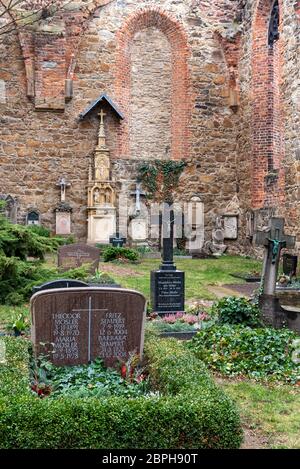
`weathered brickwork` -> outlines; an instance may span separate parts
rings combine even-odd
[[[240,89],[240,122],[238,140],[238,152],[240,164],[239,183],[241,192],[250,197],[241,199],[243,211],[254,208],[263,210],[269,208],[270,213],[284,216],[290,233],[299,235],[300,224],[299,169],[297,165],[297,148],[299,148],[299,133],[296,129],[299,125],[299,61],[300,54],[299,43],[299,24],[296,13],[296,2],[279,1],[280,21],[279,30],[280,36],[271,49],[268,45],[268,29],[273,2],[266,0],[259,1],[245,1],[242,18],[242,35],[239,67]]]
[[[119,107],[126,118],[121,122],[105,105],[107,142],[111,153],[113,179],[118,182],[128,182],[130,189],[136,178],[138,162],[154,158],[186,159],[188,165],[181,179],[178,198],[187,202],[196,194],[204,203],[206,240],[210,237],[216,215],[225,213],[232,200],[239,200],[239,240],[228,242],[231,251],[249,251],[251,246],[246,236],[246,211],[269,208],[285,216],[288,229],[300,239],[300,210],[299,206],[300,160],[299,127],[300,5],[298,1],[280,0],[280,36],[270,51],[268,44],[268,29],[272,0],[139,0],[100,0],[87,3],[77,0],[67,11],[36,26],[30,31],[21,31],[7,35],[0,40],[0,194],[10,194],[19,200],[19,222],[24,222],[27,211],[32,208],[37,209],[45,226],[55,229],[54,209],[59,201],[59,189],[56,185],[62,175],[72,184],[67,190],[67,199],[73,208],[72,231],[78,239],[85,240],[87,235],[87,184],[89,159],[95,149],[99,119],[96,111],[81,122],[78,116],[91,102],[103,93],[107,93]]]

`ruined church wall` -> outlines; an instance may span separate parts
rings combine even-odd
[[[278,81],[281,97],[281,102],[275,101],[274,114],[278,116],[280,110],[280,121],[276,123],[280,129],[282,137],[282,159],[281,163],[283,176],[282,181],[283,196],[278,202],[278,195],[269,202],[269,214],[286,217],[286,231],[299,237],[300,222],[299,165],[299,68],[300,51],[299,46],[299,21],[295,7],[295,3],[282,0],[280,4],[280,65]],[[253,172],[253,160],[259,156],[253,147],[254,131],[258,116],[254,111],[253,103],[257,100],[260,92],[260,87],[265,71],[261,69],[260,78],[255,77],[255,67],[259,58],[260,51],[253,51],[254,39],[258,33],[255,19],[259,8],[267,7],[271,8],[271,0],[252,1],[247,0],[242,13],[242,34],[239,69],[240,99],[240,117],[238,136],[238,178],[240,191],[244,196],[240,198],[242,209],[244,213],[253,206],[253,181],[257,176],[257,170]],[[267,30],[269,22],[265,24],[260,23],[260,26]],[[264,209],[268,204],[262,203],[259,208]],[[261,100],[261,108],[263,108],[263,100]]]
[[[111,2],[96,11],[90,20],[79,45],[74,72],[73,97],[62,112],[50,111],[37,112],[32,101],[26,97],[26,79],[23,54],[16,35],[9,35],[0,46],[1,76],[6,86],[6,98],[0,101],[1,134],[0,139],[1,193],[11,194],[19,200],[19,221],[24,223],[27,210],[34,207],[41,213],[41,223],[55,231],[55,218],[53,210],[59,201],[59,189],[56,184],[62,175],[72,184],[67,191],[67,199],[73,208],[72,230],[78,239],[86,240],[86,210],[88,163],[96,145],[98,122],[96,112],[81,122],[78,115],[104,91],[118,103],[131,127],[131,139],[124,140],[124,127],[107,108],[106,131],[112,160],[113,178],[117,181],[135,181],[139,147],[143,142],[143,133],[146,128],[145,145],[141,154],[143,160],[156,156],[157,145],[151,141],[152,124],[147,120],[147,113],[143,115],[142,122],[138,112],[153,109],[151,118],[158,123],[160,154],[170,146],[170,155],[186,158],[188,165],[179,189],[180,199],[187,201],[196,194],[204,202],[206,239],[209,239],[215,216],[225,211],[232,198],[237,195],[242,202],[248,200],[249,186],[244,172],[240,171],[240,193],[237,177],[237,168],[247,167],[249,159],[245,151],[242,156],[237,150],[237,137],[248,145],[248,139],[240,132],[243,106],[235,111],[229,106],[229,85],[230,75],[226,58],[216,35],[217,30],[223,32],[224,24],[231,24],[235,18],[237,2],[228,1],[161,1],[158,5],[168,19],[162,20],[162,14],[157,11],[157,24],[153,24],[153,13],[149,28],[136,29],[127,44],[126,55],[133,47],[133,65],[138,68],[143,41],[149,40],[149,64],[158,64],[164,52],[165,62],[162,76],[148,66],[145,75],[140,70],[136,73],[133,89],[148,88],[149,94],[140,92],[139,99],[134,98],[128,107],[122,101],[122,79],[117,83],[120,71],[120,31],[130,36],[131,31],[126,31],[127,24],[132,25],[131,17],[140,14],[142,9],[157,9],[157,2],[124,0]],[[170,79],[170,68],[178,59],[186,75],[181,90],[176,73]],[[157,94],[154,101],[151,86],[155,81],[162,90],[160,102]],[[172,30],[165,31],[166,25],[174,25],[179,43],[172,41]],[[55,49],[47,60],[55,63]],[[166,85],[173,79],[170,95]],[[242,82],[243,89],[246,94],[246,82]],[[141,24],[147,24],[147,12],[145,18]],[[138,44],[139,35],[144,39]],[[239,245],[232,241],[232,248]],[[155,27],[159,33],[153,36]],[[155,45],[151,54],[151,44]]]

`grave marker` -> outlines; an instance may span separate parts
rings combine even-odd
[[[74,288],[40,291],[31,297],[32,339],[36,355],[49,353],[49,359],[55,364],[60,366],[86,364],[98,358],[102,358],[106,366],[117,366],[119,361],[125,362],[128,358],[131,351],[142,355],[143,348],[145,313],[145,307],[146,301],[143,295],[135,291],[119,289],[89,287],[91,288]]]
[[[99,248],[94,247],[83,244],[71,244],[62,246],[58,250],[58,265],[62,271],[82,266],[83,264],[90,263],[91,265],[91,272],[93,273],[97,270],[99,266],[99,262],[100,252]]]
[[[184,312],[185,294],[185,273],[177,270],[173,260],[174,217],[174,212],[169,205],[166,209],[169,214],[164,213],[163,220],[163,244],[162,263],[159,270],[151,272],[151,300],[153,311],[158,313],[164,314],[172,312]]]

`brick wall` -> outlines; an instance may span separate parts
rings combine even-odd
[[[78,239],[86,239],[86,191],[89,159],[96,145],[98,120],[96,112],[79,122],[79,114],[102,93],[106,92],[120,107],[125,116],[122,124],[107,107],[106,128],[112,159],[114,179],[119,182],[134,181],[136,177],[136,160],[151,158],[151,146],[155,150],[154,157],[169,154],[171,158],[185,158],[188,165],[179,187],[179,198],[187,202],[194,195],[199,195],[204,204],[206,239],[209,239],[216,214],[223,214],[231,200],[238,197],[240,203],[239,242],[229,242],[231,250],[250,249],[245,236],[245,213],[247,209],[275,204],[285,213],[290,230],[299,233],[299,205],[297,201],[299,185],[299,105],[297,84],[299,65],[299,26],[297,4],[282,0],[283,9],[280,42],[273,52],[272,68],[268,67],[266,41],[267,15],[270,10],[270,1],[238,0],[162,0],[157,8],[157,0],[124,0],[120,1],[95,1],[88,10],[84,1],[72,2],[85,8],[64,14],[34,31],[6,36],[0,43],[0,79],[5,83],[6,99],[0,99],[0,168],[1,174],[0,193],[10,194],[19,200],[19,221],[24,222],[28,208],[37,208],[41,214],[42,223],[54,230],[54,209],[59,200],[58,180],[62,175],[72,184],[67,193],[67,199],[73,207],[72,228]],[[268,187],[265,178],[271,161],[280,174]],[[73,97],[65,94],[65,80],[73,81]],[[272,120],[264,119],[264,113],[271,102],[273,106]],[[270,73],[275,86],[270,93]],[[163,60],[163,74],[156,73]],[[155,131],[151,118],[159,123]]]

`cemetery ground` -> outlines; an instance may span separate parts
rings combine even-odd
[[[300,422],[299,408],[300,404],[300,392],[299,383],[288,384],[282,381],[268,382],[264,377],[253,380],[243,376],[229,377],[213,369],[212,373],[215,381],[236,404],[241,417],[244,433],[244,442],[241,448],[300,448],[300,438],[299,434]],[[186,304],[191,305],[199,300],[207,309],[219,295],[213,292],[223,285],[243,283],[240,279],[231,276],[232,273],[257,273],[261,267],[261,262],[246,257],[234,256],[224,256],[218,259],[175,259],[176,267],[186,272]],[[150,271],[156,269],[159,263],[159,259],[143,259],[141,263],[133,264],[111,263],[100,263],[99,270],[106,273],[115,279],[122,287],[131,288],[141,292],[149,299],[150,292],[149,279]],[[7,325],[12,327],[13,323],[22,315],[20,328],[28,326],[29,320],[29,314],[28,303],[21,306],[14,306],[4,305],[0,306],[0,330],[6,330]],[[57,262],[55,256],[50,255],[47,262],[49,266],[53,265]]]

